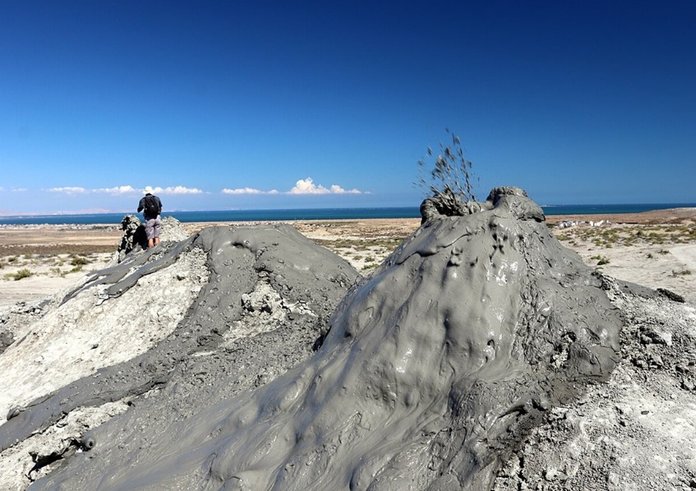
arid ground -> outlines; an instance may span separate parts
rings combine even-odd
[[[675,209],[633,214],[577,216],[548,216],[547,222],[562,243],[578,253],[587,264],[597,267],[610,276],[655,288],[667,288],[696,304],[696,209]],[[19,301],[30,301],[53,294],[73,284],[84,274],[105,267],[112,259],[121,235],[120,227],[116,225],[7,225],[0,227],[0,307],[11,305]],[[343,257],[364,274],[376,267],[402,240],[419,226],[420,219],[369,219],[361,220],[303,221],[291,222],[300,232]],[[181,224],[187,232],[192,233],[208,226],[246,225],[250,223],[198,223]]]

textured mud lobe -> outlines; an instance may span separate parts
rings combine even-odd
[[[322,347],[313,357],[265,386],[190,412],[168,426],[168,431],[147,435],[147,453],[135,448],[116,457],[107,451],[110,466],[100,466],[75,458],[67,469],[37,483],[37,489],[48,489],[61,483],[65,487],[217,489],[488,489],[499,467],[549,408],[579,396],[588,382],[607,379],[617,360],[620,319],[594,276],[577,255],[563,248],[549,233],[540,208],[516,188],[494,189],[488,200],[461,216],[432,215],[370,278],[352,289],[337,308]],[[99,445],[92,452],[99,462]],[[209,311],[200,304],[194,311]]]
[[[624,324],[620,335],[621,359],[606,383],[592,385],[581,398],[547,412],[544,423],[534,428],[522,447],[516,451],[498,473],[493,490],[510,491],[524,489],[544,489],[550,491],[574,489],[604,489],[610,491],[623,491],[629,489],[693,489],[696,485],[696,374],[693,368],[696,364],[696,311],[693,305],[669,299],[664,293],[601,275],[603,286],[613,304],[618,307]]]
[[[57,423],[77,408],[102,406],[105,402],[129,400],[129,409],[83,437],[97,443],[88,455],[89,467],[81,461],[86,455],[79,452],[61,463],[79,484],[65,484],[65,488],[93,488],[104,472],[141,451],[160,433],[168,433],[171,425],[245,389],[261,386],[310,356],[316,340],[326,333],[331,312],[359,275],[348,263],[327,250],[314,244],[288,225],[233,228],[219,227],[207,229],[185,241],[168,243],[147,251],[132,255],[114,267],[98,272],[91,280],[66,296],[60,308],[69,308],[91,290],[101,289],[100,301],[107,305],[120,305],[127,300],[128,292],[148,278],[168,268],[177,268],[182,259],[203,254],[205,258],[205,283],[186,309],[186,313],[173,332],[148,351],[127,361],[99,369],[94,375],[82,378],[13,411],[9,420],[0,427],[0,450],[4,450]],[[260,289],[279,302],[268,305],[273,322],[260,332],[249,329],[245,318],[255,321],[249,306],[257,303],[242,300]],[[175,269],[170,281],[177,282],[191,271]],[[156,285],[165,297],[170,284]],[[147,303],[148,297],[135,300]],[[122,326],[114,325],[117,332]]]

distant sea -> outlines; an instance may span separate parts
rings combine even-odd
[[[267,221],[314,220],[384,218],[420,218],[418,207],[385,207],[383,208],[330,208],[308,209],[230,210],[206,211],[179,211],[165,212],[162,216],[172,216],[182,222]],[[654,210],[687,207],[696,207],[696,203],[668,203],[663,204],[621,204],[599,205],[550,205],[542,207],[546,215],[556,215],[633,213]],[[119,224],[125,213],[104,213],[102,214],[73,214],[10,216],[0,217],[0,224]]]

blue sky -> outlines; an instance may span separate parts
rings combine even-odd
[[[418,206],[424,192],[413,185],[426,148],[446,139],[445,127],[458,134],[479,178],[476,190],[482,199],[493,185],[520,185],[540,204],[696,202],[696,3],[689,1],[362,2],[350,1],[287,2],[61,1],[0,1],[0,214],[69,212],[124,211],[135,207],[144,187],[153,186],[169,210],[387,206]]]

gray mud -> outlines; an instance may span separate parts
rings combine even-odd
[[[111,401],[128,400],[131,408],[81,439],[96,442],[86,467],[80,453],[51,465],[67,464],[67,476],[79,470],[80,475],[71,477],[84,484],[64,484],[70,489],[98,487],[99,476],[118,462],[126,462],[129,455],[140,452],[157,434],[170,432],[173,425],[197,414],[206,407],[246,389],[261,386],[312,354],[314,345],[327,331],[330,314],[348,289],[358,278],[357,272],[346,262],[327,250],[314,244],[288,225],[233,228],[223,227],[210,228],[185,241],[163,244],[148,251],[132,255],[116,266],[99,272],[83,286],[67,295],[64,303],[84,290],[105,284],[107,297],[115,301],[142,278],[174,263],[179,256],[204,251],[210,278],[173,333],[147,352],[126,362],[100,369],[95,375],[83,378],[21,408],[13,408],[7,422],[0,427],[0,449],[5,449],[52,425],[76,408],[98,406]],[[254,336],[237,336],[234,343],[222,344],[230,332],[244,327],[244,320],[258,303],[243,302],[243,298],[257,290],[260,283],[283,299],[279,305],[266,306],[277,310],[273,328]],[[53,487],[50,480],[41,486]]]
[[[619,308],[624,324],[620,335],[621,359],[607,383],[592,385],[581,398],[547,412],[544,423],[534,429],[522,447],[516,450],[499,472],[493,490],[498,491],[516,491],[522,489],[542,489],[550,491],[585,489],[601,489],[610,491],[671,489],[688,491],[696,488],[696,308],[667,295],[606,277],[601,279],[613,304]]]
[[[145,357],[90,380],[99,385],[121,370],[129,376],[105,385],[109,390],[131,381],[158,383],[161,395],[137,401],[134,407],[90,433],[96,444],[92,450],[74,455],[63,467],[33,485],[33,489],[452,489],[490,489],[497,471],[550,409],[579,397],[589,383],[607,380],[618,359],[620,320],[593,272],[573,253],[562,247],[548,232],[541,209],[519,190],[507,188],[493,191],[487,202],[449,216],[438,209],[371,277],[350,290],[331,318],[331,328],[317,354],[283,374],[284,370],[305,359],[335,301],[356,276],[329,254],[287,244],[302,241],[287,228],[276,230],[275,240],[260,231],[223,233],[207,230],[184,247],[202,246],[210,255],[211,281],[177,334]],[[233,342],[226,353],[205,354],[219,326],[229,325],[243,314],[242,292],[252,292],[262,273],[273,289],[294,302],[304,302],[316,316],[307,324],[288,318],[288,328]],[[59,400],[87,397],[89,380],[35,406],[60,411]],[[128,286],[127,275],[116,282]],[[197,357],[183,355],[204,351]]]

